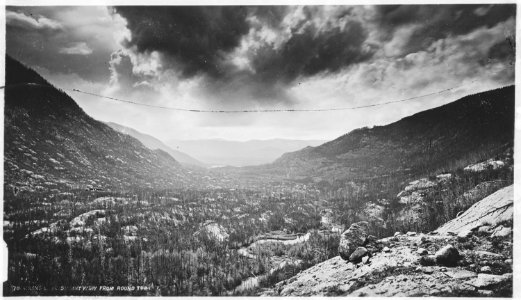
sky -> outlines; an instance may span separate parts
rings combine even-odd
[[[514,76],[516,6],[511,4],[475,5],[287,6],[140,6],[101,7],[97,6],[6,6],[6,53],[36,70],[53,84],[63,89],[75,89],[150,105],[196,109],[224,110],[263,109],[316,109],[350,107],[393,101],[435,93],[415,100],[361,109],[320,112],[301,112],[222,114],[181,112],[122,103],[75,92],[68,92],[88,114],[99,120],[118,123],[152,135],[164,141],[221,138],[231,140],[269,139],[274,138],[331,140],[359,127],[387,124],[417,112],[445,104],[469,94],[513,84]]]

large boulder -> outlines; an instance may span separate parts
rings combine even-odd
[[[367,222],[359,222],[353,224],[342,234],[340,239],[338,251],[340,256],[345,260],[349,260],[350,255],[359,247],[363,246],[367,238],[368,224]]]
[[[351,262],[356,263],[360,262],[364,256],[368,253],[368,250],[364,247],[359,247],[350,255],[349,259]]]
[[[446,266],[456,266],[457,263],[460,258],[460,255],[458,251],[454,246],[450,245],[446,245],[446,246],[437,251],[434,256],[435,256],[436,264]]]
[[[436,257],[433,255],[429,255],[427,256],[421,256],[419,260],[420,265],[425,266],[432,266],[436,264]]]

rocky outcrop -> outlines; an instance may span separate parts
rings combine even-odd
[[[376,203],[370,202],[369,202],[364,205],[363,211],[362,209],[361,213],[357,215],[361,220],[369,222],[369,223],[378,224],[381,226],[385,226],[384,217],[385,206]],[[385,200],[381,201],[385,203]]]
[[[501,168],[505,166],[504,162],[500,160],[489,159],[489,160],[483,162],[470,165],[464,168],[465,171],[476,172],[481,172],[488,169],[492,169],[493,170]]]
[[[220,242],[224,242],[228,240],[229,239],[229,235],[226,230],[223,226],[213,221],[209,220],[206,220],[201,227],[201,229],[194,233],[194,236],[201,237],[208,237],[216,240]]]
[[[456,218],[448,222],[436,230],[440,234],[449,232],[458,233],[465,231],[477,229],[482,226],[491,226],[489,229],[495,228],[497,224],[513,219],[513,198],[514,194],[513,190],[513,186],[509,186],[498,191],[471,206],[469,209]]]
[[[511,155],[512,149],[509,148],[495,157],[483,162],[467,166],[464,170],[464,174],[458,171],[451,173],[444,173],[426,178],[422,178],[412,181],[405,185],[401,191],[396,195],[398,202],[401,206],[398,212],[395,216],[396,221],[411,228],[420,228],[425,227],[423,220],[429,219],[432,211],[436,211],[448,201],[451,203],[452,211],[444,212],[445,216],[463,212],[462,210],[492,194],[508,184],[508,181],[500,177],[494,179],[486,174],[491,170],[513,168],[513,162]],[[460,189],[467,186],[461,183],[464,177],[473,177],[473,174],[484,174],[480,182],[470,188]],[[486,181],[481,181],[486,178],[491,178]]]
[[[435,179],[422,178],[408,183],[408,184],[401,192],[397,194],[398,202],[404,206],[399,212],[396,218],[400,222],[410,224],[415,224],[420,220],[425,209],[426,202],[425,201],[426,196],[437,188],[445,186],[452,179],[452,174],[448,173],[445,174],[441,174],[435,177]]]
[[[432,181],[426,178],[422,178],[411,182],[396,196],[399,198],[399,203],[409,205],[422,204],[424,200],[424,191],[432,189],[438,185],[438,181]],[[445,182],[450,174],[443,174],[446,175],[439,178],[439,182]]]
[[[367,236],[368,222],[359,222],[353,224],[341,235],[339,245],[338,251],[340,256],[341,257],[346,260],[349,260],[351,255],[357,248],[362,246],[365,244]]]
[[[482,200],[459,217],[431,233],[401,234],[371,242],[370,246],[364,246],[365,251],[353,247],[355,243],[363,243],[361,238],[357,240],[352,237],[356,232],[360,233],[358,224],[345,232],[344,242],[350,241],[345,248],[354,250],[350,253],[363,252],[361,261],[346,261],[339,256],[316,265],[287,280],[277,283],[274,288],[262,295],[301,296],[334,296],[338,295],[357,296],[462,296],[475,297],[480,296],[503,297],[511,297],[513,281],[512,270],[512,234],[506,229],[512,221],[512,214],[498,214],[497,208],[508,206],[512,195],[512,187],[507,187]],[[483,220],[488,220],[491,215],[499,218],[500,221],[494,223],[486,230],[475,230],[475,226],[468,227],[467,220],[480,225]],[[465,237],[453,233],[466,231]]]
[[[350,262],[346,262],[341,257],[336,257],[314,266],[287,280],[276,285],[274,294],[284,296],[323,296],[344,295],[349,293],[364,285],[364,283],[371,281],[386,274],[388,270],[400,269],[404,266],[411,266],[416,259],[416,255],[409,250],[408,247],[396,247],[392,252],[379,254],[378,259],[371,259],[370,263],[359,266]]]
[[[412,192],[425,189],[431,188],[437,186],[437,183],[429,180],[430,179],[425,178],[421,178],[421,179],[410,182],[408,186],[403,190],[406,192]]]

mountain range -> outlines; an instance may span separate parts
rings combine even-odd
[[[299,179],[308,178],[331,181],[338,180],[389,176],[397,174],[407,174],[415,176],[422,174],[437,173],[465,166],[473,162],[490,157],[513,146],[515,114],[515,86],[510,86],[468,96],[445,105],[415,114],[388,125],[362,128],[354,130],[334,140],[315,147],[309,147],[283,155],[271,164],[245,170],[242,172],[265,172],[287,178]]]
[[[105,122],[113,129],[124,134],[127,134],[135,138],[148,148],[153,150],[160,149],[168,153],[175,159],[182,164],[186,166],[211,167],[224,166],[244,166],[265,164],[273,162],[283,154],[287,152],[298,150],[308,146],[319,145],[327,141],[321,140],[303,140],[277,139],[238,141],[219,139],[179,140],[169,140],[170,147],[162,141],[150,135],[138,131],[132,128],[112,122]],[[201,160],[192,157],[191,154],[201,158]],[[174,149],[182,149],[186,152],[182,152]]]
[[[189,166],[198,166],[203,167],[206,165],[201,162],[187,154],[180,151],[175,150],[168,146],[158,139],[152,136],[138,131],[132,128],[128,127],[116,123],[110,122],[105,123],[115,130],[124,134],[130,135],[138,140],[145,146],[150,149],[154,150],[159,149],[169,154],[176,160],[182,164]]]
[[[234,166],[238,167],[245,166],[266,164],[271,163],[285,153],[298,150],[308,146],[317,146],[327,141],[321,140],[304,140],[282,139],[255,140],[243,141],[237,141],[218,139],[204,139],[202,140],[170,140],[166,143],[173,149],[177,149],[186,153],[206,163],[211,166]]]
[[[36,72],[7,56],[6,63],[5,113],[4,128],[4,189],[18,191],[37,191],[60,190],[77,188],[114,189],[125,189],[130,187],[153,188],[185,186],[191,182],[190,176],[175,159],[163,150],[151,150],[131,136],[117,132],[107,125],[90,117],[64,92],[54,87]]]
[[[224,166],[262,165],[237,168],[225,168],[219,171],[232,176],[258,175],[274,180],[283,179],[340,181],[350,179],[406,175],[410,177],[455,169],[492,156],[513,146],[515,86],[510,86],[468,96],[443,106],[418,113],[388,125],[356,129],[330,142],[291,140],[256,140],[244,142],[219,140],[175,141],[162,142],[152,137],[113,123],[109,126],[90,117],[64,92],[54,87],[34,71],[7,56],[6,62],[5,119],[5,155],[4,164],[6,185],[24,189],[51,189],[57,186],[99,186],[115,188],[132,186],[155,187],[187,186],[198,180],[196,174],[182,167],[180,163],[197,165]],[[33,85],[20,85],[29,82]]]

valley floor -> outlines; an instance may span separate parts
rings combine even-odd
[[[512,245],[511,187],[505,187],[512,183],[512,162],[507,154],[473,164],[464,169],[406,181],[383,193],[379,182],[348,182],[343,185],[323,187],[300,182],[266,183],[253,189],[220,188],[163,190],[144,189],[119,193],[113,192],[74,190],[64,192],[40,193],[5,190],[4,235],[9,251],[8,281],[4,285],[4,295],[196,295],[384,295],[389,296],[412,295],[475,296],[484,295],[509,296],[512,289]],[[349,262],[338,256],[346,229],[361,222],[367,224],[368,253],[361,261]],[[421,260],[451,244],[462,254],[456,265],[422,265]],[[408,233],[385,238],[397,230]],[[429,232],[445,222],[436,232]],[[92,287],[87,291],[80,286]],[[469,213],[474,209],[482,213]]]

